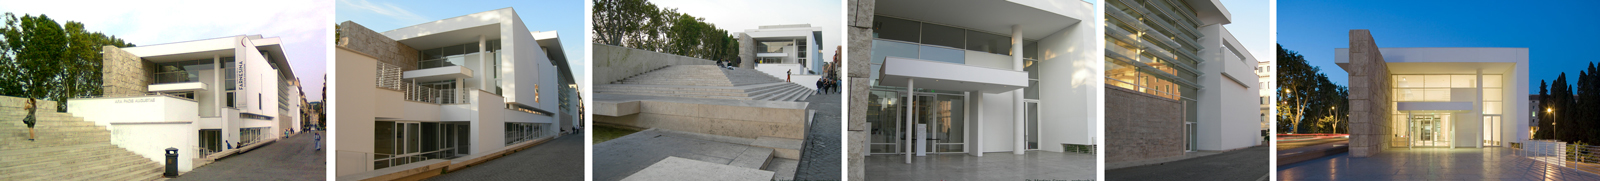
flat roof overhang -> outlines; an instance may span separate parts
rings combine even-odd
[[[123,48],[124,51],[154,63],[162,63],[206,59],[211,59],[217,57],[236,57],[235,50],[237,44],[242,43],[233,40],[241,37],[259,50],[266,51],[265,56],[278,65],[283,65],[275,68],[279,70],[281,74],[293,75],[293,71],[288,65],[281,39],[277,37],[265,38],[260,35],[241,35],[218,38],[180,42]]]
[[[396,41],[411,47],[417,50],[424,50],[456,45],[472,43],[478,43],[480,36],[484,36],[484,40],[496,40],[501,39],[500,23],[489,23],[472,27],[457,29],[442,29],[445,27],[406,27],[419,29],[434,28],[442,28],[437,30],[411,30],[414,31],[421,31],[421,35],[416,35],[408,37],[403,37],[406,35],[389,35],[401,30],[392,30],[384,34],[396,39]]]
[[[147,90],[151,92],[183,92],[203,90],[207,90],[207,85],[203,83],[199,82],[181,82],[177,83],[170,83],[152,84],[147,86]]]
[[[471,78],[473,74],[473,70],[470,69],[463,66],[445,66],[443,67],[438,67],[407,71],[403,72],[403,79],[410,81],[425,82],[448,80],[452,80],[458,78],[466,79],[467,78]]]
[[[1040,9],[1010,1],[932,0],[878,0],[876,4],[875,15],[881,15],[973,29],[983,31],[1008,35],[1012,30],[1012,25],[1021,25],[1024,39],[1041,39],[1086,19],[1092,19],[1092,12],[1086,12],[1090,17],[1075,18],[1055,12]],[[1060,3],[1087,3],[1080,1],[1069,1],[1052,2],[1052,7],[1067,7],[1083,5],[1065,5]],[[1092,5],[1088,5],[1087,10],[1092,11]]]
[[[1396,102],[1396,110],[1403,112],[1451,112],[1470,111],[1474,109],[1473,102]]]
[[[914,88],[956,91],[974,91],[986,93],[1003,93],[1028,87],[1028,81],[1027,72],[973,66],[943,62],[897,57],[886,57],[880,75],[879,85],[889,86],[906,87],[908,80],[916,79]]]
[[[1476,74],[1478,69],[1487,74],[1500,74],[1510,72],[1515,69],[1517,63],[1526,63],[1528,48],[1505,48],[1455,47],[1419,47],[1409,48],[1379,48],[1379,52],[1383,57],[1390,74]],[[1350,53],[1348,48],[1335,48],[1335,64],[1348,71]]]

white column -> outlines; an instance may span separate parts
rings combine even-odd
[[[479,84],[478,85],[478,89],[492,91],[492,84],[489,83],[493,76],[492,76],[497,70],[493,70],[493,62],[488,62],[495,59],[489,58],[488,57],[493,55],[487,54],[486,41],[486,36],[480,35],[478,43],[479,53],[479,67],[477,75]]]
[[[213,79],[215,83],[210,87],[212,87],[215,115],[219,117],[222,128],[226,129],[229,123],[228,116],[225,111],[226,107],[226,102],[227,97],[225,86],[226,82],[223,76],[225,68],[221,62],[219,53],[213,55],[214,72]],[[219,135],[219,140],[224,140],[228,137]],[[219,131],[219,134],[227,132],[225,131]],[[239,72],[243,70],[235,70]],[[234,75],[226,75],[229,76],[236,76]],[[223,147],[221,148],[225,149],[227,148]]]
[[[1014,134],[1014,148],[1013,153],[1019,155],[1024,153],[1026,141],[1024,137],[1026,126],[1024,114],[1025,110],[1023,99],[1025,93],[1025,89],[1019,89],[1013,92],[1013,97],[1012,102],[1013,106]],[[1012,25],[1011,42],[1012,46],[1011,53],[1013,64],[1014,71],[1023,71],[1023,45],[1021,25]]]
[[[907,92],[905,97],[906,101],[905,108],[906,116],[903,118],[905,123],[904,127],[906,131],[905,134],[905,161],[907,164],[911,163],[912,147],[914,146],[913,137],[914,114],[915,110],[913,104],[915,104],[914,89],[914,79],[907,79]]]
[[[983,156],[984,143],[981,138],[986,136],[984,130],[983,123],[983,93],[975,91],[969,95],[969,99],[973,101],[969,103],[973,110],[968,113],[973,113],[973,119],[969,119],[969,122],[973,122],[974,126],[970,128],[968,132],[976,132],[974,138],[968,140],[971,148],[974,150],[975,156]]]
[[[1474,148],[1482,148],[1484,139],[1483,135],[1483,131],[1488,125],[1484,121],[1485,113],[1484,115],[1483,90],[1483,72],[1481,68],[1476,71],[1476,82],[1474,86],[1476,91],[1474,102],[1474,108],[1478,113],[1475,122],[1479,122],[1480,128],[1474,130],[1476,136],[1474,142],[1477,142]]]

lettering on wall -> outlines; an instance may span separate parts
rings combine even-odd
[[[155,98],[131,98],[129,99],[124,99],[116,100],[115,103],[140,103],[155,102]]]

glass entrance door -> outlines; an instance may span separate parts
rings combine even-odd
[[[918,106],[924,106],[929,109],[921,109],[926,113],[920,113],[919,120],[923,121],[927,121],[929,147],[929,153],[963,153],[965,150],[964,146],[965,138],[965,107],[964,97],[960,95],[936,94],[923,95],[918,94]]]
[[[1409,119],[1409,124],[1411,135],[1411,145],[1414,147],[1445,147],[1450,146],[1450,137],[1448,115],[1430,114],[1428,115],[1412,115]]]
[[[869,154],[899,154],[903,153],[903,143],[905,140],[903,123],[904,111],[903,94],[897,91],[872,90],[868,96],[867,120],[870,126],[869,130],[870,134],[869,141]]]
[[[1026,108],[1024,114],[1026,118],[1026,124],[1024,136],[1027,150],[1039,150],[1039,111],[1038,113],[1039,102],[1035,100],[1025,101]]]
[[[1482,136],[1483,134],[1483,146],[1501,146],[1501,140],[1502,134],[1500,130],[1501,126],[1501,115],[1490,115],[1488,116],[1484,116],[1483,129]]]

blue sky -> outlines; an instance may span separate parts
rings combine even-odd
[[[1275,49],[1272,43],[1271,36],[1264,36],[1271,34],[1270,6],[1269,5],[1270,0],[1223,0],[1223,5],[1230,13],[1232,22],[1224,26],[1245,46],[1244,48],[1259,61],[1265,61],[1272,60],[1275,56]]]
[[[348,21],[353,21],[375,31],[380,32],[453,17],[503,8],[512,7],[530,31],[557,31],[565,50],[568,64],[574,66],[572,70],[577,82],[586,82],[586,73],[582,66],[587,66],[585,52],[587,42],[585,24],[585,9],[583,0],[559,0],[530,1],[522,0],[490,1],[461,1],[415,0],[380,1],[375,0],[336,0],[335,5],[337,9],[334,23]]]
[[[1348,47],[1348,30],[1353,29],[1369,29],[1379,47],[1529,47],[1529,93],[1536,93],[1539,80],[1552,81],[1561,73],[1568,73],[1568,79],[1575,79],[1581,67],[1600,60],[1586,54],[1600,47],[1591,42],[1600,42],[1600,36],[1583,34],[1600,28],[1595,20],[1600,14],[1594,7],[1600,7],[1600,1],[1549,2],[1527,3],[1516,1],[1435,1],[1422,2],[1378,0],[1349,0],[1345,1],[1280,1],[1278,7],[1278,42],[1287,49],[1304,55],[1313,66],[1318,66],[1335,82],[1345,86],[1349,75],[1333,63],[1334,49]]]
[[[320,101],[328,49],[331,41],[331,21],[333,8],[331,0],[275,0],[268,3],[241,1],[184,0],[99,1],[65,0],[33,1],[27,0],[0,0],[0,12],[11,12],[19,16],[44,14],[60,23],[71,21],[83,22],[87,30],[100,32],[112,35],[139,46],[160,44],[243,35],[258,35],[281,38],[289,64],[296,77],[300,78],[308,101]]]

